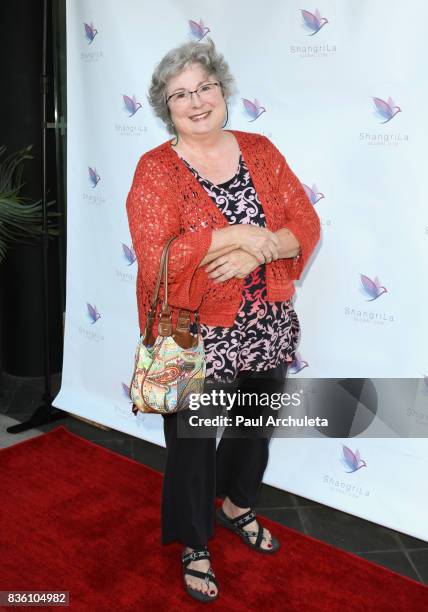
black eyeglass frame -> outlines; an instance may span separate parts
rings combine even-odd
[[[222,90],[222,83],[219,81],[215,82],[204,83],[197,88],[197,89],[192,91],[188,90],[183,90],[189,92],[190,99],[193,93],[197,93],[199,89],[205,86],[210,85],[214,85],[219,86]],[[170,99],[179,94],[183,93],[183,91],[179,91],[172,94],[167,98],[165,102],[167,106]]]

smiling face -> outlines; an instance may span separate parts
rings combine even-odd
[[[220,86],[215,86],[208,92],[203,92],[202,96],[194,92],[189,98],[185,99],[175,96],[169,100],[168,105],[172,120],[179,135],[191,136],[197,136],[220,130],[225,120],[226,107],[224,98]],[[209,75],[204,67],[198,63],[194,63],[179,74],[169,80],[166,94],[167,98],[174,93],[184,90],[193,91],[205,83],[218,82],[215,75]]]

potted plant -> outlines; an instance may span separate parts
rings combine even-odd
[[[25,161],[33,159],[31,153],[32,145],[27,146],[6,156],[6,146],[2,145],[0,149],[0,277],[0,313],[3,313],[3,298],[5,289],[3,281],[4,265],[8,250],[21,245],[39,245],[43,232],[43,204],[42,200],[35,201],[22,195],[22,190],[25,184],[22,180]],[[48,211],[48,237],[58,236],[59,231],[58,224],[50,222],[52,218],[60,216],[60,212]],[[0,376],[2,371],[2,346],[0,341]],[[56,201],[51,201],[46,204],[50,208]],[[3,317],[0,316],[0,324]],[[2,336],[0,328],[0,340]]]
[[[34,245],[36,240],[42,235],[42,225],[43,205],[41,200],[35,202],[21,195],[23,185],[22,178],[24,160],[34,159],[31,154],[32,144],[3,158],[7,147],[3,145],[0,149],[0,264],[4,261],[8,248],[18,244],[25,244]],[[49,225],[49,236],[58,236],[58,225]],[[48,218],[59,216],[58,212],[48,211]],[[47,205],[52,206],[56,201],[50,201]]]

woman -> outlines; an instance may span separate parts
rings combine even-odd
[[[207,364],[206,389],[211,383],[226,389],[272,393],[282,391],[288,363],[293,359],[299,332],[299,323],[293,308],[294,279],[298,279],[319,238],[319,220],[301,185],[276,147],[265,137],[259,134],[223,129],[227,121],[227,101],[234,91],[234,80],[223,57],[216,52],[213,42],[188,43],[170,51],[155,68],[149,92],[149,100],[156,114],[175,137],[142,155],[138,163],[126,204],[131,235],[138,262],[137,295],[140,329],[143,333],[164,243],[170,236],[180,235],[172,244],[169,257],[169,300],[175,325],[179,307],[199,312]],[[163,416],[167,456],[163,485],[162,514],[162,544],[177,540],[183,544],[183,575],[187,593],[202,601],[214,601],[218,595],[218,583],[210,563],[208,543],[214,532],[214,520],[234,531],[255,551],[269,554],[278,551],[279,543],[258,521],[253,510],[267,463],[270,429],[243,434],[233,427],[223,435],[217,449],[215,436],[191,437],[182,434],[188,424],[189,411]],[[258,415],[266,409],[253,405],[247,408],[235,407],[228,414]],[[221,509],[215,515],[215,496],[225,495]],[[199,410],[199,416],[212,415],[216,408],[212,405]]]

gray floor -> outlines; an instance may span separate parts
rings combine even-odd
[[[428,543],[400,533],[376,524],[269,486],[263,485],[257,510],[262,514],[284,525],[384,566],[394,571],[428,585]],[[163,471],[165,458],[164,448],[114,430],[105,431],[70,416],[63,419],[20,434],[7,434],[6,427],[29,418],[41,401],[44,382],[44,378],[20,378],[3,374],[2,387],[0,391],[0,447],[3,448],[25,439],[38,435],[62,424],[70,430],[100,445],[132,458],[159,471]],[[60,387],[60,374],[52,377],[53,396]]]

